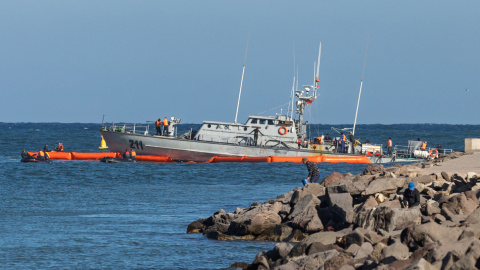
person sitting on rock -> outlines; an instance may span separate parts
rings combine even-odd
[[[415,188],[415,184],[412,182],[411,181],[408,185],[408,188],[405,190],[403,198],[403,206],[408,209],[409,207],[411,208],[412,207],[419,206],[420,204],[420,195],[419,191]]]

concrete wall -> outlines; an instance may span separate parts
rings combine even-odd
[[[478,138],[465,138],[465,152],[471,151],[480,150],[480,139]]]

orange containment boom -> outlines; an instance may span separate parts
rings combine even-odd
[[[71,152],[72,158],[72,160],[99,160],[103,158],[104,157],[108,157],[117,158],[117,153],[115,152],[110,152],[90,153],[85,153],[75,152]]]
[[[331,163],[371,163],[370,159],[368,157],[364,156],[324,156],[323,159],[324,162]]]
[[[137,161],[148,162],[175,162],[169,157],[162,156],[144,155],[136,155],[136,159]]]
[[[284,162],[301,163],[304,157],[302,156],[296,157],[298,156],[292,157],[272,156],[271,158],[271,162]],[[323,159],[324,156],[320,155],[316,156],[304,156],[310,161],[316,163],[320,163],[324,162]]]

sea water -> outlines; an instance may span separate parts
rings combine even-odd
[[[99,124],[19,123],[0,123],[0,144],[3,154],[0,163],[0,268],[11,269],[79,268],[90,269],[225,269],[235,262],[251,263],[258,252],[273,249],[275,242],[243,241],[218,241],[209,239],[201,234],[186,234],[188,224],[198,219],[208,217],[220,209],[233,213],[237,207],[245,208],[256,202],[261,203],[301,186],[307,174],[306,165],[290,163],[131,163],[109,164],[93,161],[54,161],[50,164],[40,163],[20,163],[21,150],[38,151],[47,143],[52,150],[58,142],[64,143],[65,151],[88,152],[98,151],[100,143]],[[406,124],[402,125],[358,125],[355,133],[363,140],[367,139],[374,143],[384,144],[390,136],[396,145],[406,145],[407,141],[419,138],[428,141],[430,146],[440,144],[445,148],[463,151],[465,137],[480,137],[480,125],[452,125]],[[320,163],[321,179],[334,171],[359,173],[365,168],[365,164],[338,164]],[[329,126],[318,125],[309,127],[310,135],[334,133]],[[199,125],[179,125],[179,135]]]

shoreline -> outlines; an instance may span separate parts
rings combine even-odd
[[[249,263],[234,263],[230,268],[255,269],[380,269],[416,267],[426,269],[459,267],[464,268],[474,267],[480,256],[480,210],[479,206],[480,186],[477,182],[480,171],[480,152],[470,153],[456,152],[429,162],[404,165],[397,164],[386,168],[381,165],[369,164],[363,172],[358,175],[333,173],[326,177],[321,184],[308,184],[260,204],[256,202],[247,208],[237,208],[233,214],[221,210],[208,217],[192,222],[187,229],[187,233],[201,233],[212,239],[221,240],[257,240],[278,242],[273,250],[261,252]],[[408,209],[402,208],[400,201],[410,180],[414,182],[421,195],[420,206]]]

